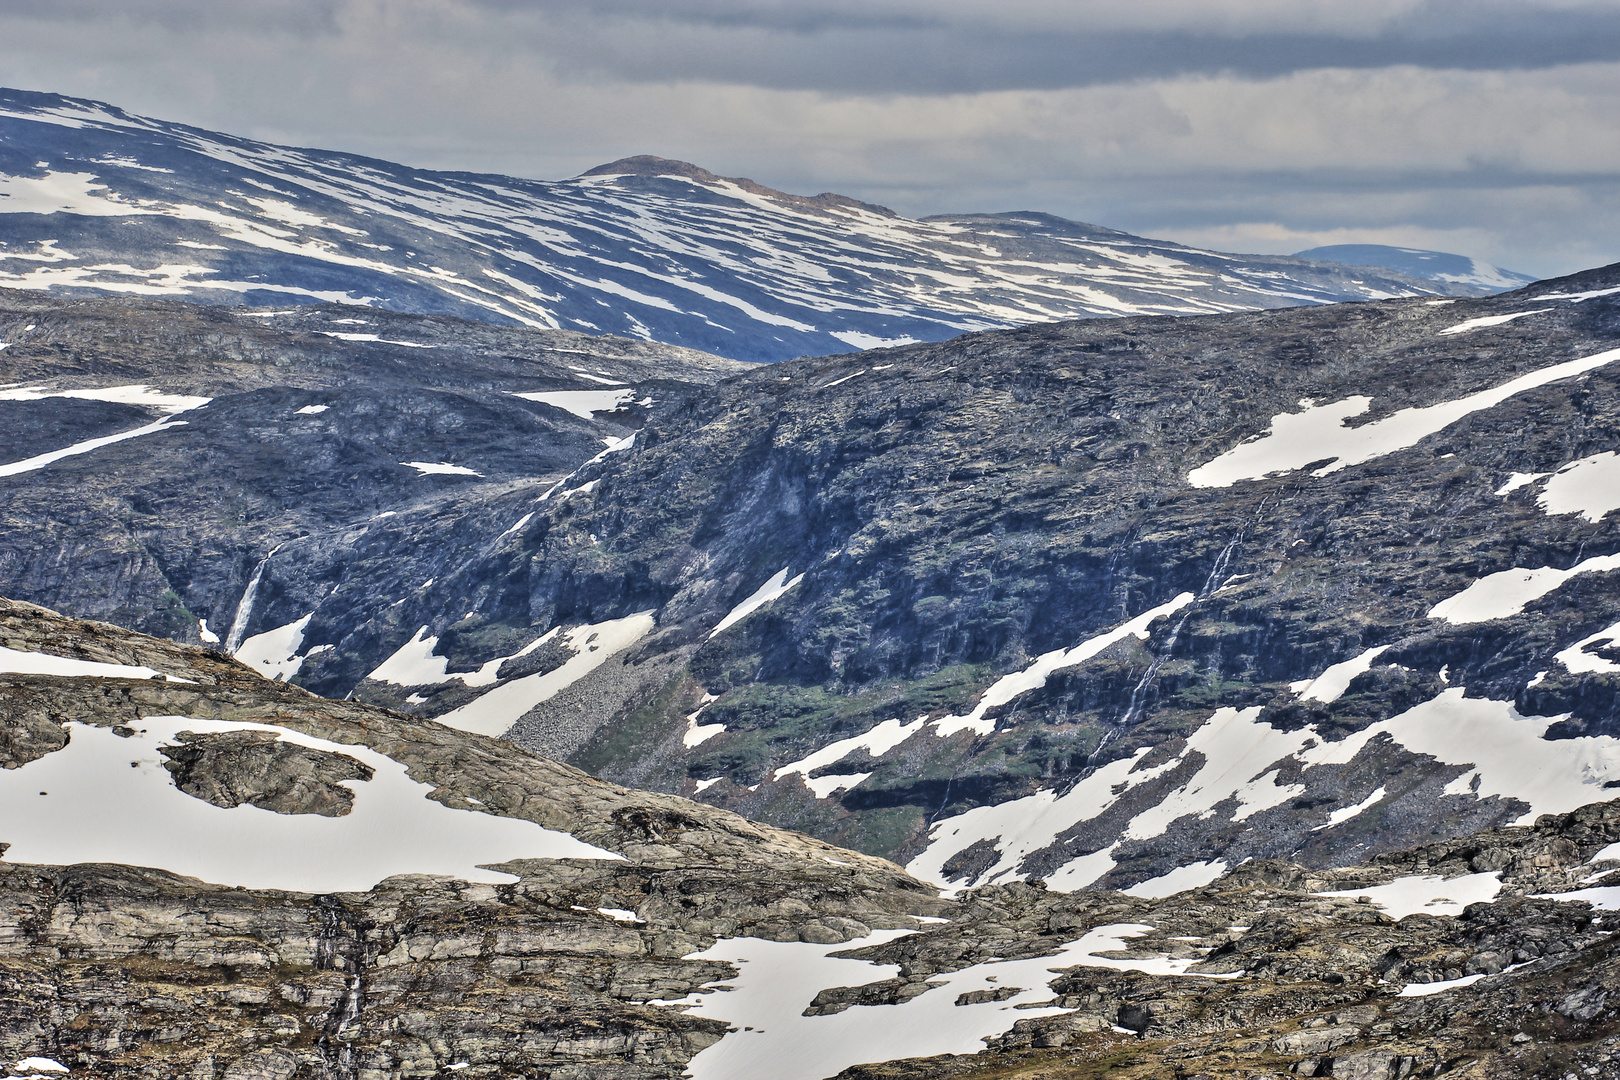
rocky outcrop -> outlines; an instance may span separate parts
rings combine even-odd
[[[353,793],[341,785],[346,780],[370,781],[373,769],[347,756],[287,743],[273,733],[252,730],[205,734],[180,732],[177,746],[160,748],[177,789],[224,809],[246,803],[279,813],[340,816],[352,809]]]

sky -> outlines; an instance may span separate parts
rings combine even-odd
[[[415,166],[559,179],[632,153],[677,158],[796,193],[840,192],[908,214],[1040,210],[1145,235],[1229,251],[1284,253],[1330,243],[1384,243],[1456,252],[1543,277],[1620,261],[1620,0],[522,0],[0,0],[0,85],[99,99],[134,112],[263,140],[369,154]]]

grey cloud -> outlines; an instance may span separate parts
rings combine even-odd
[[[0,6],[0,83],[103,99],[130,110],[271,141],[346,150],[427,167],[560,178],[627,154],[655,153],[806,194],[830,189],[913,214],[1038,209],[1141,233],[1242,250],[1289,251],[1328,242],[1395,242],[1460,251],[1531,273],[1564,272],[1620,257],[1620,64],[1569,61],[1620,55],[1620,6],[1469,0],[1362,0],[1356,5],[1275,0],[1099,0],[1092,4],[957,0],[660,0],[293,0],[223,5],[214,0],[9,0]]]
[[[496,5],[521,26],[526,22],[564,70],[635,81],[694,79],[782,89],[807,89],[838,93],[961,93],[1021,89],[1050,89],[1190,74],[1232,73],[1257,78],[1322,67],[1373,68],[1398,64],[1476,70],[1526,69],[1620,58],[1620,10],[1610,6],[1568,8],[1474,0],[1430,0],[1366,33],[1269,29],[1263,23],[1241,26],[1241,32],[1216,32],[1160,18],[1140,25],[1090,25],[1082,18],[1053,18],[1036,27],[1030,19],[932,15],[880,6],[855,11],[836,4],[764,5],[745,10],[733,4],[699,3],[654,4],[620,0],[610,4]]]

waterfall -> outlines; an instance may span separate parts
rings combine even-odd
[[[241,597],[225,642],[224,648],[227,653],[233,655],[240,647],[252,614],[253,607],[263,574],[267,565],[276,552],[285,544],[283,543],[272,548],[258,563]]]

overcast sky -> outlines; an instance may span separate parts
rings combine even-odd
[[[557,179],[632,153],[673,157],[798,193],[835,190],[913,214],[1033,209],[1216,249],[1282,253],[1326,243],[1368,242],[1439,248],[1545,277],[1620,260],[1620,0],[487,0],[0,0],[0,85],[102,99],[132,111],[267,140],[364,153],[413,165]]]

